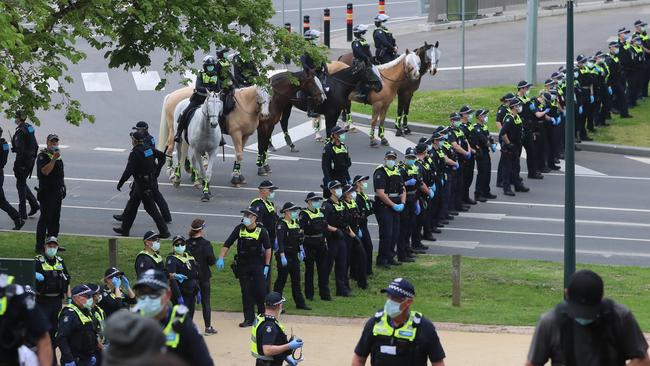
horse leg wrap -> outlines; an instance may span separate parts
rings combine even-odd
[[[372,141],[373,140],[375,136],[375,127],[371,127],[369,135],[369,137]]]
[[[351,115],[351,113],[347,113],[346,116],[346,122],[349,126],[350,125],[353,123]]]
[[[208,193],[209,191],[209,180],[205,179],[203,181],[203,191],[204,193]]]
[[[385,136],[384,131],[385,133],[384,126],[382,125],[379,126],[379,131],[378,136],[383,139]]]
[[[174,170],[174,175],[176,178],[180,178],[181,174],[181,170],[180,163],[179,166],[178,164]]]
[[[293,146],[293,143],[291,138],[288,132],[284,132],[284,137],[285,141],[288,146]]]
[[[400,115],[398,116],[397,117],[395,123],[396,128],[401,128],[402,124],[402,118],[404,118]]]
[[[241,165],[240,163],[236,161],[233,165],[233,175],[239,175],[241,172]]]
[[[407,118],[408,116],[406,114],[402,116],[402,120],[401,122],[403,126],[404,127],[406,128],[408,124],[408,120]]]

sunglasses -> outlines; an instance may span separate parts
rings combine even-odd
[[[186,244],[183,242],[177,242],[172,245],[175,247],[183,246]]]

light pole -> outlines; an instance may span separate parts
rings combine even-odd
[[[461,35],[461,90],[464,94],[465,84],[465,0],[461,0],[461,30],[462,28]]]
[[[303,23],[303,15],[302,0],[299,0],[299,7],[298,5],[299,11],[299,19],[297,24],[302,25]],[[301,26],[299,29],[303,29]]]
[[[528,0],[527,33],[526,58],[526,78],[530,83],[536,84],[537,48],[537,28],[538,12],[539,0]]]
[[[575,231],[575,149],[574,141],[575,137],[575,110],[574,77],[574,42],[573,19],[573,8],[574,4],[573,0],[567,0],[567,32],[566,69],[567,81],[565,98],[566,102],[565,159],[565,195],[564,240],[564,285],[567,286],[569,277],[575,272],[576,262]]]

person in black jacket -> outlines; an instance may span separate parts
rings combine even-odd
[[[7,213],[14,223],[13,230],[20,230],[25,222],[20,216],[19,212],[14,208],[9,203],[6,199],[4,192],[3,186],[4,180],[4,168],[7,162],[9,152],[10,148],[7,142],[2,136],[3,131],[0,126],[0,144],[2,148],[0,152],[0,209]]]
[[[332,301],[329,286],[330,269],[328,263],[328,246],[326,240],[326,236],[329,226],[324,215],[320,210],[323,197],[313,192],[309,192],[306,197],[305,201],[308,205],[300,214],[300,226],[303,230],[305,236],[303,246],[305,250],[305,294],[308,300],[313,300],[314,296],[314,267],[316,267],[318,274],[318,288],[321,299],[325,301]]]
[[[16,155],[14,163],[14,175],[16,179],[16,187],[18,192],[19,206],[18,210],[22,219],[25,220],[28,216],[32,216],[36,214],[40,208],[35,197],[27,185],[27,180],[31,175],[38,149],[38,144],[35,135],[35,131],[33,126],[26,122],[26,114],[23,110],[16,111],[15,122],[17,126],[12,141],[12,150]],[[28,201],[30,206],[30,210],[27,214],[26,207],[26,201]]]
[[[72,303],[63,308],[58,319],[58,329],[56,333],[56,343],[60,349],[61,357],[61,364],[64,366],[88,366],[97,364],[97,354],[101,352],[102,347],[98,337],[98,331],[93,325],[93,316],[91,312],[94,303],[93,296],[96,292],[87,285],[76,285],[72,291]]]
[[[321,161],[321,166],[323,174],[323,181],[324,197],[329,198],[330,192],[326,187],[328,183],[334,180],[344,183],[351,182],[349,171],[351,164],[350,156],[345,142],[348,130],[340,126],[336,126],[331,129],[330,141],[324,146]]]
[[[373,33],[373,38],[376,50],[375,57],[377,63],[382,64],[387,63],[397,58],[397,47],[396,42],[392,34],[384,25],[389,18],[389,16],[385,14],[378,14],[374,19],[374,23],[376,27]]]
[[[43,251],[45,237],[59,236],[61,206],[62,202],[66,195],[66,189],[64,181],[64,164],[61,158],[59,147],[59,137],[55,134],[51,134],[47,136],[47,147],[40,152],[37,159],[37,173],[39,184],[37,196],[41,209],[41,214],[38,221],[36,233],[36,241],[35,250],[38,254]]]
[[[180,235],[175,235],[172,241],[174,251],[167,256],[165,267],[172,282],[176,282],[180,291],[175,298],[175,304],[185,305],[188,309],[188,315],[190,319],[193,319],[195,308],[196,300],[201,298],[198,285],[199,275],[199,266],[194,257],[186,251],[187,246],[184,237]]]
[[[135,305],[137,300],[128,280],[124,273],[115,267],[110,267],[105,271],[104,282],[104,286],[100,289],[99,294],[100,297],[97,302],[97,304],[105,313],[107,319],[114,313],[121,309],[128,309],[131,305]]]
[[[373,274],[372,268],[373,256],[373,246],[368,227],[368,217],[374,214],[373,206],[375,202],[366,194],[365,190],[368,189],[368,184],[369,176],[356,175],[351,183],[355,186],[356,196],[356,202],[361,214],[359,221],[359,227],[357,237],[362,241],[366,256],[366,274],[369,276]]]
[[[216,258],[212,244],[208,240],[204,238],[205,232],[205,220],[198,218],[192,221],[191,228],[189,232],[189,238],[186,242],[188,251],[195,259],[199,267],[199,292],[201,296],[200,303],[201,301],[202,311],[205,327],[204,335],[210,335],[218,333],[211,325],[211,303],[210,305],[211,292],[210,279],[212,275],[210,267],[216,264]]]

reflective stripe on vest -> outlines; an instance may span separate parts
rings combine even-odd
[[[218,78],[215,74],[215,76],[210,76],[204,73],[202,75],[202,82],[205,84],[213,84],[218,82]]]
[[[337,145],[332,145],[333,152],[336,154],[341,154],[348,153],[346,146],[342,144],[340,147],[336,146]]]
[[[392,337],[409,341],[410,342],[414,341],[417,331],[417,326],[421,323],[422,314],[417,312],[412,312],[407,322],[400,327],[396,329],[391,326],[388,320],[388,315],[382,311],[380,318],[376,318],[376,322],[373,328],[373,336],[381,336]]]
[[[194,261],[195,259],[193,256],[186,252],[181,256],[177,255],[179,254],[175,254],[172,256],[176,258],[184,264],[185,264],[186,266],[189,261]]]
[[[157,264],[159,264],[163,262],[163,257],[158,254],[157,253],[153,255],[149,252],[144,250],[137,254],[139,255],[143,254],[149,257]]]
[[[515,125],[519,125],[523,123],[522,122],[521,117],[517,114],[518,115],[513,115],[509,113],[505,116],[511,116],[513,119]]]
[[[307,209],[303,210],[308,216],[312,220],[316,218],[323,218],[324,216],[320,210],[321,209],[317,209],[316,212],[312,212],[311,210]]]
[[[264,204],[266,208],[269,213],[273,213],[275,212],[275,208],[273,204],[273,203],[267,201],[263,199],[258,197],[259,198],[256,198],[251,201],[251,204],[252,206],[255,202],[260,201]]]
[[[343,202],[347,208],[348,209],[357,209],[358,206],[357,205],[355,200],[350,201],[352,202],[343,201]]]
[[[92,318],[83,313],[76,305],[72,304],[68,305],[65,306],[71,309],[76,313],[80,320],[83,326],[89,323],[92,323]]]
[[[176,320],[183,322],[186,316],[186,313],[178,317],[177,316],[177,310],[179,309],[179,305],[177,305],[172,308],[172,312],[170,317],[163,331],[166,338],[166,342],[165,344],[168,348],[172,348],[174,349],[178,347],[180,340],[180,335],[173,330],[173,325]]]
[[[47,261],[44,256],[40,255],[39,255],[35,258],[41,262],[42,269],[45,271],[63,271],[63,264],[59,261],[63,261],[62,260],[61,258],[57,256],[55,257],[56,261],[54,265],[50,265]]]
[[[239,237],[240,238],[257,240],[259,239],[261,231],[261,227],[256,227],[255,231],[251,233],[247,231],[245,227],[241,227],[243,228],[240,228]]]
[[[251,351],[251,355],[257,359],[268,361],[272,361],[274,357],[265,356],[259,353],[257,342],[257,331],[260,325],[264,323],[266,319],[265,314],[261,314],[256,317],[253,325],[251,333],[251,345],[250,347]],[[272,321],[279,327],[282,332],[286,334],[284,326],[275,319]]]
[[[6,296],[2,296],[4,297],[0,298],[0,316],[4,315],[7,309],[7,306],[8,300]],[[6,286],[7,285],[11,285],[15,279],[14,276],[7,276]]]
[[[300,227],[298,221],[293,221],[295,220],[289,221],[285,220],[287,219],[282,219],[287,225],[288,229],[299,229]]]

